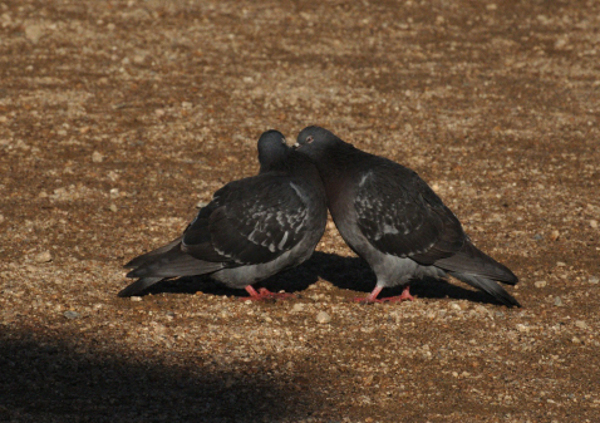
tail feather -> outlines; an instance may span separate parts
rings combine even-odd
[[[148,277],[146,278],[142,278],[135,282],[129,285],[118,293],[118,297],[128,297],[137,295],[143,292],[144,290],[165,278],[159,277]]]
[[[176,256],[171,252],[162,256],[156,257],[153,261],[144,263],[144,264],[130,271],[126,276],[130,278],[155,277],[170,278],[180,276],[191,276],[211,273],[224,267],[223,262],[209,262],[200,260],[181,252]]]
[[[225,264],[221,262],[210,262],[197,259],[181,251],[180,246],[180,238],[167,245],[151,252],[138,257],[127,263],[126,267],[134,267],[126,276],[130,278],[139,278],[139,280],[131,284],[117,294],[121,297],[126,297],[140,294],[152,285],[165,279],[169,279],[184,276],[188,276],[201,275],[215,272],[223,268]]]
[[[521,307],[520,303],[503,288],[499,284],[492,280],[484,277],[462,273],[456,272],[449,272],[449,274],[466,283],[489,294],[508,307],[516,306],[517,307]]]
[[[124,265],[125,268],[134,268],[139,267],[150,261],[157,256],[161,255],[171,250],[179,247],[181,243],[182,237],[180,237],[164,246],[159,248],[142,255],[136,257]]]
[[[495,260],[475,247],[468,239],[461,250],[453,256],[437,260],[434,265],[447,271],[461,274],[465,274],[482,279],[489,279],[512,285],[515,285],[518,281],[517,276],[508,268]]]

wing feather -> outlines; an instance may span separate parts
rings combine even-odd
[[[364,236],[377,248],[383,252],[402,257],[409,257],[422,264],[429,265],[442,258],[449,257],[461,249],[466,237],[456,216],[443,204],[441,200],[415,172],[394,163],[394,166],[386,166],[376,173],[368,171],[364,173],[359,181],[354,204],[357,215],[357,223]]]
[[[302,189],[287,176],[278,176],[270,174],[256,176],[228,184],[216,193],[212,202],[200,211],[199,215],[190,225],[184,234],[182,243],[184,251],[197,258],[205,260],[230,261],[236,265],[263,263],[273,260],[296,245],[303,237],[308,228],[308,201]]]

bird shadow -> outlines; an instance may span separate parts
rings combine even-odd
[[[316,251],[311,258],[299,266],[273,276],[254,285],[264,287],[274,292],[300,293],[321,278],[341,289],[363,292],[367,293],[372,291],[375,286],[376,280],[375,274],[364,260],[358,257],[350,257]],[[450,283],[444,280],[427,277],[411,281],[411,294],[417,297],[434,299],[447,298],[458,300],[466,300],[477,303],[502,304],[484,293]],[[248,296],[247,291],[240,289],[231,289],[205,275],[163,281],[156,284],[147,289],[143,294],[174,293],[184,293],[193,294],[197,292],[201,292],[206,294],[244,297]],[[403,287],[386,288],[380,293],[379,298],[393,297],[402,294]]]
[[[149,294],[172,293],[194,294],[200,292],[206,294],[232,296],[243,298],[249,295],[244,289],[233,289],[211,278],[210,275],[199,275],[201,276],[183,277],[176,279],[162,281],[153,285],[144,291],[143,295]],[[273,292],[277,292],[284,291],[288,293],[294,293],[303,291],[318,280],[318,275],[315,271],[314,267],[310,263],[312,259],[310,259],[302,265],[295,267],[272,276],[253,285],[256,287],[264,287]]]
[[[312,258],[314,267],[320,277],[328,281],[338,288],[368,293],[374,289],[376,282],[376,277],[366,261],[358,257],[345,257],[334,254],[315,252]],[[501,304],[492,297],[482,292],[459,286],[442,279],[428,277],[411,281],[410,288],[411,294],[417,297],[433,299],[447,298],[457,300],[466,300],[477,303]],[[401,295],[403,287],[383,288],[378,298],[391,297]]]
[[[229,362],[210,367],[201,356],[184,360],[177,364],[165,364],[164,357],[139,357],[132,353],[130,359],[116,351],[108,351],[106,347],[107,340],[94,339],[87,341],[80,339],[74,340],[68,332],[56,331],[51,335],[40,335],[39,327],[24,331],[0,330],[0,421],[89,422],[136,422],[181,421],[213,423],[229,422],[288,421],[299,416],[307,416],[325,406],[305,383],[300,390],[293,376],[272,376],[269,366],[262,368],[262,363],[253,363],[251,367],[244,363],[238,363],[237,372]]]

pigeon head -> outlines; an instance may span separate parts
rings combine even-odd
[[[274,130],[270,130],[263,133],[260,137],[257,144],[258,150],[258,156],[261,167],[260,171],[263,172],[267,171],[276,164],[284,160],[291,148],[287,146],[285,138],[281,132]]]
[[[321,127],[315,126],[309,126],[301,131],[298,136],[294,148],[307,155],[312,159],[318,161],[326,155],[331,148],[345,143],[333,133]]]

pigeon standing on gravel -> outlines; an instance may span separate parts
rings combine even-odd
[[[510,270],[476,248],[465,233],[458,219],[425,182],[413,171],[387,159],[364,152],[345,142],[329,131],[318,126],[310,126],[300,132],[294,148],[310,157],[317,165],[326,190],[329,210],[342,237],[355,252],[369,263],[377,278],[376,288],[362,301],[374,303],[384,287],[405,286],[401,296],[385,299],[395,301],[413,299],[409,291],[410,279],[428,276],[439,278],[449,274],[470,285],[489,294],[506,306],[520,306],[517,300],[505,291],[496,281],[513,285],[519,280]]]
[[[157,282],[177,277],[209,274],[214,279],[232,288],[245,288],[251,299],[275,298],[283,295],[273,294],[263,287],[257,292],[251,285],[284,270],[296,266],[309,258],[324,232],[327,216],[325,191],[315,165],[306,157],[286,145],[285,139],[280,132],[272,130],[262,134],[258,142],[260,173],[256,176],[230,182],[215,193],[211,202],[200,210],[197,216],[188,226],[181,237],[162,247],[131,260],[125,267],[134,268],[126,276],[140,279],[117,294],[122,297],[138,295]]]

